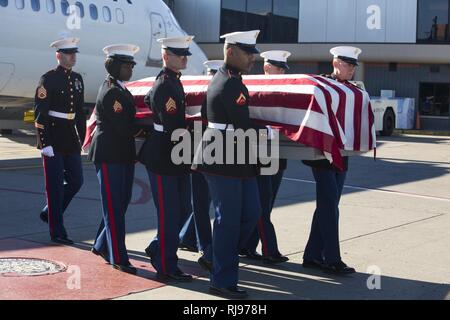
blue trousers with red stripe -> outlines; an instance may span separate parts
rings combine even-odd
[[[305,250],[303,258],[306,260],[322,260],[326,263],[334,263],[341,260],[339,244],[339,204],[346,176],[346,172],[339,172],[334,170],[311,167],[316,183],[316,209],[314,213],[310,234]]]
[[[195,247],[199,248],[198,240],[197,238],[195,222],[194,213],[190,214],[192,215],[189,215],[181,230],[179,235],[180,243],[180,244],[184,244],[189,246],[191,247]]]
[[[58,237],[67,237],[67,233],[64,224],[63,214],[66,209],[73,198],[80,189],[83,183],[83,176],[81,158],[80,154],[65,155],[55,152],[55,156],[51,157],[43,156],[43,163],[44,169],[47,205],[44,209],[48,212],[48,218],[50,234],[51,238]]]
[[[94,248],[108,257],[111,264],[129,265],[129,260],[125,243],[125,214],[132,197],[132,191],[134,176],[134,164],[126,164],[96,163],[95,166],[100,186],[103,214],[103,218],[94,244]]]
[[[210,276],[212,286],[222,288],[236,286],[238,282],[239,260],[238,253],[246,244],[251,233],[254,229],[261,213],[261,209],[256,178],[241,179],[205,174],[215,209],[215,218],[213,232],[213,271]]]
[[[251,252],[257,251],[256,250],[259,240],[261,240],[262,254],[265,256],[279,255],[280,253],[278,247],[277,239],[275,229],[270,218],[279,188],[281,184],[284,170],[280,170],[274,175],[261,175],[257,177],[258,187],[260,197],[262,212],[260,219],[258,221],[257,227],[253,232],[245,248]]]
[[[156,174],[147,169],[151,185],[154,203],[157,210],[158,220],[158,231],[157,235],[151,242],[149,246],[151,251],[152,263],[158,273],[165,274],[173,274],[179,270],[177,265],[178,261],[177,252],[179,241],[179,234],[183,224],[192,212],[190,175],[178,176],[169,176]]]
[[[212,258],[212,233],[209,212],[211,202],[211,198],[208,189],[208,185],[205,178],[201,172],[194,172],[191,174],[192,186],[192,191],[193,213],[189,216],[180,233],[180,242],[192,246],[197,246],[199,250],[203,252],[204,257],[210,261]]]

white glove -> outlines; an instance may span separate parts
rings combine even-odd
[[[54,156],[54,152],[52,146],[48,146],[46,147],[41,150],[41,154],[48,157],[52,157]]]
[[[271,126],[266,126],[267,130],[268,130],[267,134],[268,138],[268,140],[273,140],[275,137],[274,129],[271,128]]]

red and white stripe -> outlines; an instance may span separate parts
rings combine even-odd
[[[274,126],[284,135],[293,141],[321,150],[328,159],[340,167],[342,159],[339,150],[358,151],[364,152],[374,149],[376,145],[374,120],[369,94],[352,85],[338,82],[321,76],[296,74],[297,75],[277,75],[269,76],[263,75],[243,76],[244,82],[250,92],[250,114],[251,118],[261,123]],[[186,95],[187,113],[188,118],[200,118],[201,105],[205,98],[211,76],[187,76],[181,78]],[[143,101],[144,97],[153,85],[156,78],[152,77],[128,83],[127,87],[135,98],[138,118],[151,116],[151,112]]]
[[[50,193],[50,183],[48,175],[48,159],[46,156],[42,156],[43,160],[44,173],[45,181],[46,196],[48,211],[48,222],[50,234],[51,238],[55,237],[54,223],[53,208],[51,200],[51,196],[55,196]]]
[[[110,182],[108,166],[105,162],[101,166],[101,171],[102,171],[101,175],[103,180],[103,186],[106,197],[108,212],[107,211],[109,222],[108,220],[111,240],[112,251],[114,264],[121,264],[122,262],[120,259],[118,240],[117,230],[116,225],[116,215],[114,211],[114,207],[112,199],[111,187]]]
[[[95,133],[96,129],[96,112],[95,107],[90,117],[87,122],[86,127],[86,133],[82,148],[84,151],[88,151],[89,147]]]

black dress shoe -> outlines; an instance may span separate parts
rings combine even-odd
[[[339,261],[339,262],[328,264],[324,264],[322,265],[322,269],[324,272],[333,274],[338,275],[342,275],[354,273],[356,272],[354,268],[347,266],[343,261]]]
[[[244,249],[239,252],[239,255],[245,258],[247,258],[253,260],[261,260],[263,256],[255,251],[252,252],[252,251],[245,249]]]
[[[193,280],[193,279],[192,275],[187,274],[181,271],[182,270],[178,270],[171,274],[169,274],[157,273],[157,279],[161,281],[165,281],[184,282],[189,282]]]
[[[226,298],[231,299],[245,299],[249,296],[248,295],[247,291],[240,289],[236,286],[225,288],[218,288],[210,285],[209,292],[212,294]]]
[[[317,260],[316,259],[310,260],[305,260],[304,258],[302,265],[305,268],[322,269],[323,261]]]
[[[48,223],[48,214],[46,212],[42,211],[41,213],[40,211],[40,218],[42,222],[47,223]]]
[[[150,262],[152,266],[155,270],[157,270],[154,259],[154,254],[151,249],[149,245],[145,250],[146,255],[150,258]]]
[[[203,256],[201,256],[198,260],[198,262],[203,269],[211,273],[213,270],[213,266],[212,262],[208,260]]]
[[[137,273],[137,269],[133,266],[131,264],[127,265],[113,264],[113,268],[123,272],[131,274],[135,274]]]
[[[280,254],[276,255],[266,256],[264,256],[262,258],[263,263],[268,264],[276,264],[285,262],[289,261],[289,258]]]
[[[96,255],[99,256],[101,256],[108,264],[110,263],[108,258],[107,255],[102,252],[101,252],[97,250],[93,247],[92,246],[91,252]]]
[[[61,244],[68,245],[74,244],[74,242],[70,239],[66,237],[54,237],[50,239],[52,240],[50,241]]]
[[[150,248],[150,247],[149,245],[146,249],[145,247],[145,252],[147,256],[151,259],[153,258],[153,253]]]
[[[194,246],[183,243],[180,243],[178,246],[178,248],[184,251],[197,252],[198,252],[198,250],[197,246]]]
[[[148,246],[149,247],[145,248],[145,253],[150,259],[150,264],[152,265],[153,269],[158,270],[158,268],[156,268],[155,259],[155,257],[156,253]]]

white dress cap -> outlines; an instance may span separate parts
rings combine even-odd
[[[157,42],[162,44],[162,48],[168,50],[177,55],[182,56],[187,56],[191,55],[190,50],[189,52],[189,47],[194,37],[195,36],[184,36],[182,37],[177,37],[163,38],[157,39]]]
[[[250,53],[259,53],[259,51],[256,47],[256,41],[259,34],[261,30],[253,30],[251,31],[235,32],[222,35],[220,38],[224,38],[226,44],[233,44],[241,48],[241,49]]]
[[[137,64],[134,62],[134,58],[135,54],[141,49],[136,45],[130,44],[112,44],[114,45],[105,46],[107,47],[103,48],[103,52],[107,55],[108,58],[114,58],[123,62],[128,63]]]
[[[116,56],[116,55],[121,56],[129,56],[134,58],[134,55],[141,49],[137,46],[132,44],[112,44],[114,45],[105,46],[107,47],[103,48],[103,52],[109,57]]]
[[[267,51],[260,54],[260,56],[264,58],[264,61],[271,64],[284,69],[289,69],[288,65],[287,64],[287,58],[292,54],[288,51],[276,50],[270,50],[272,51]]]
[[[78,45],[77,45],[80,40],[79,38],[71,37],[67,37],[69,38],[65,38],[52,42],[50,45],[50,47],[56,48],[57,52],[68,53],[74,53],[78,52]]]
[[[354,65],[358,65],[358,57],[361,53],[363,51],[359,48],[350,46],[339,46],[331,49],[330,48],[330,53],[332,54],[334,58],[337,58]]]
[[[203,63],[205,67],[209,70],[218,70],[224,63],[224,61],[222,60],[208,60]]]

